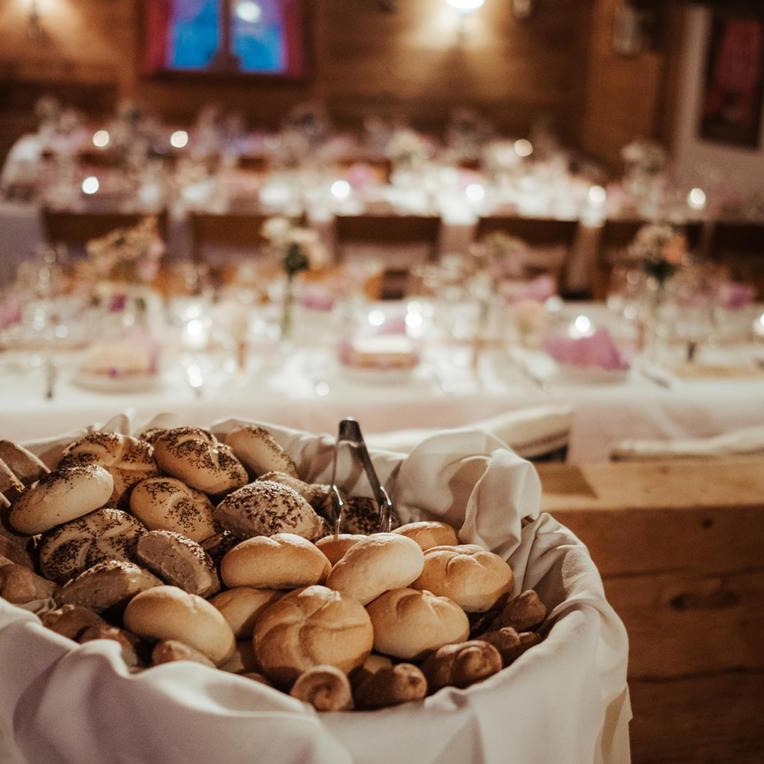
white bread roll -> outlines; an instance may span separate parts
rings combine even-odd
[[[58,469],[81,464],[98,464],[108,470],[114,479],[114,487],[110,502],[116,506],[125,499],[133,486],[142,480],[158,474],[157,466],[153,458],[153,450],[151,445],[133,437],[111,432],[92,432],[65,448],[64,454],[58,465]]]
[[[484,612],[493,608],[511,591],[514,580],[513,572],[507,562],[502,558],[475,545],[433,547],[426,551],[423,571],[412,587],[448,597],[458,604],[467,612]]]
[[[425,551],[435,546],[458,545],[459,541],[455,529],[446,523],[437,521],[420,521],[406,524],[392,531],[412,539]]]
[[[360,541],[366,540],[367,536],[359,534],[339,534],[337,535],[329,535],[322,538],[315,542],[317,547],[326,555],[332,565],[336,564],[350,548]]]
[[[287,486],[269,481],[256,481],[231,493],[217,505],[214,514],[214,520],[227,530],[242,538],[286,532],[312,540],[323,535],[324,529],[323,521],[312,508],[308,502],[295,491]]]
[[[24,604],[38,600],[44,600],[52,596],[56,589],[56,584],[41,577],[25,566],[16,564],[11,561],[0,566],[0,597],[14,604]]]
[[[173,586],[158,586],[135,596],[129,603],[124,615],[125,627],[139,636],[159,641],[178,640],[199,651],[217,665],[221,665],[232,656],[235,648],[235,640],[233,632],[222,614],[204,599]]]
[[[469,634],[469,621],[464,611],[449,598],[437,596],[427,591],[421,591],[410,588],[403,588],[386,592],[366,607],[374,629],[374,649],[383,654],[404,659],[417,659],[447,644],[465,641]]]
[[[133,560],[138,539],[146,532],[146,528],[136,519],[124,511],[111,508],[102,508],[47,532],[42,538],[38,549],[41,573],[49,579],[62,583],[101,561],[108,560]]]
[[[108,502],[113,490],[114,484],[111,474],[101,466],[93,464],[72,467],[47,474],[36,484],[27,490],[12,507],[9,517],[10,524],[19,532],[30,535],[44,532],[56,526],[75,519],[103,506]]]
[[[151,573],[130,562],[111,560],[96,564],[68,582],[53,595],[58,606],[69,604],[78,605],[100,612],[108,609],[121,607],[135,595],[150,588],[159,586],[163,583]]]
[[[246,586],[261,589],[293,589],[323,582],[328,574],[331,567],[328,560],[314,544],[295,534],[282,533],[270,537],[258,536],[242,542],[228,552],[221,561],[220,569],[223,580],[227,587]]]
[[[268,432],[264,428],[252,425],[243,425],[232,430],[226,437],[226,444],[230,446],[237,458],[241,460],[255,476],[272,471],[284,473],[295,478],[299,478],[296,464]]]
[[[302,672],[316,665],[327,664],[335,667],[346,673],[362,665],[370,653],[374,636],[370,619],[365,609],[359,603],[323,586],[315,585],[287,594],[264,612],[255,625],[253,641],[256,658],[264,673],[279,686],[290,686]]]
[[[197,427],[179,427],[168,430],[157,437],[154,443],[154,457],[161,470],[181,480],[190,486],[211,495],[217,495],[239,488],[247,483],[248,477],[245,468],[234,456],[229,447],[218,442],[211,433]]]
[[[161,476],[146,479],[136,485],[130,496],[130,509],[150,530],[165,530],[177,532],[197,542],[201,542],[214,535],[216,531],[213,521],[213,505],[205,493],[189,486],[175,478]]]
[[[209,601],[221,612],[233,630],[237,640],[250,639],[257,619],[268,606],[283,596],[283,592],[269,589],[256,589],[252,587],[241,586],[232,588],[218,594]]]
[[[180,534],[170,531],[159,530],[146,533],[136,543],[136,557],[144,566],[166,583],[203,597],[208,597],[220,591],[220,583],[212,560],[198,543]]]
[[[357,600],[365,605],[386,591],[408,586],[421,574],[424,563],[424,555],[419,545],[411,539],[392,533],[380,533],[369,536],[352,546],[334,566],[325,582],[327,586]]]

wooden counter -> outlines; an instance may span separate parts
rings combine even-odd
[[[680,764],[686,762],[743,764],[764,762],[764,459],[739,461],[601,464],[579,467],[552,464],[538,466],[544,489],[543,507],[584,540],[601,572],[609,600],[625,623],[630,639],[629,680],[634,716],[631,728],[632,754],[634,764]]]

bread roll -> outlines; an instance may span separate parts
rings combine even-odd
[[[226,437],[226,444],[230,446],[237,458],[241,460],[255,476],[272,471],[284,473],[298,479],[298,471],[295,463],[265,428],[252,425],[243,425],[232,430]]]
[[[115,641],[120,645],[122,657],[125,663],[129,667],[136,667],[140,663],[136,649],[137,640],[131,638],[124,630],[105,624],[102,625],[94,625],[86,628],[79,636],[77,641],[83,644],[98,639],[106,639]]]
[[[233,654],[226,662],[219,667],[221,670],[237,674],[244,674],[256,671],[259,669],[255,656],[251,638],[244,640],[238,640]]]
[[[179,479],[162,476],[144,480],[135,486],[130,496],[130,509],[150,530],[165,530],[177,532],[197,542],[201,542],[213,536],[216,531],[213,521],[213,505],[205,493],[186,485]]]
[[[242,542],[239,538],[227,531],[222,531],[204,540],[201,545],[213,561],[218,568],[223,557],[233,548]]]
[[[421,668],[426,677],[431,691],[435,691],[445,686],[453,686],[465,688],[494,674],[502,669],[502,658],[494,646],[484,641],[474,640],[456,644],[450,644],[442,647],[426,659]]]
[[[110,503],[117,505],[126,500],[130,490],[137,483],[147,478],[159,474],[153,458],[153,449],[148,443],[129,436],[111,432],[94,432],[89,434],[67,447],[61,460],[58,465],[58,469],[85,464],[97,464],[105,468],[112,476],[114,484]]]
[[[337,668],[330,665],[318,665],[308,669],[300,675],[290,691],[290,695],[312,705],[317,711],[330,712],[346,710],[352,707],[353,700],[349,681],[347,675]]]
[[[263,672],[278,686],[289,686],[304,671],[313,666],[324,664],[332,665],[346,673],[363,664],[371,650],[374,635],[368,614],[360,603],[326,587],[316,585],[289,593],[267,609],[255,624],[253,639],[255,654]]]
[[[0,494],[10,501],[14,500],[24,492],[26,486],[16,476],[14,472],[10,469],[6,463],[0,459]]]
[[[266,677],[262,674],[257,672],[250,672],[246,673],[240,674],[243,678],[247,678],[269,687],[273,687],[272,682]]]
[[[417,667],[409,663],[401,663],[394,666],[383,666],[369,675],[355,687],[354,696],[356,707],[361,710],[370,710],[392,706],[411,701],[421,700],[426,696],[428,689],[428,683],[422,671]]]
[[[450,598],[468,612],[480,612],[489,610],[494,607],[511,592],[514,580],[511,568],[503,558],[474,545],[433,547],[424,553],[424,568],[418,579],[412,584],[413,588],[429,591]]]
[[[156,666],[165,663],[185,660],[205,665],[211,668],[215,668],[215,664],[205,655],[194,648],[178,640],[165,640],[157,643],[152,651],[151,658],[152,665]]]
[[[99,612],[112,608],[121,608],[135,595],[147,589],[159,586],[162,582],[149,572],[130,562],[111,560],[96,564],[71,580],[55,593],[54,599],[58,605],[73,604],[83,606]]]
[[[257,619],[264,610],[283,595],[281,591],[266,589],[258,589],[246,586],[240,586],[228,590],[216,595],[210,601],[223,615],[233,630],[237,640],[250,639]]]
[[[271,537],[261,536],[255,537],[242,542],[227,553],[221,562],[221,575],[227,587],[247,586],[259,589],[292,589],[318,583],[324,581],[330,570],[329,561],[316,546],[299,536],[281,532]]]
[[[40,570],[47,578],[62,583],[101,561],[108,560],[130,560],[134,558],[137,541],[147,531],[140,522],[126,512],[110,508],[102,508],[44,533],[39,546]]]
[[[469,622],[463,610],[448,598],[437,596],[427,591],[419,591],[408,587],[387,592],[366,606],[374,628],[374,648],[377,652],[403,659],[418,659],[446,644],[465,641],[469,632]]]
[[[211,596],[220,590],[220,583],[212,560],[198,543],[173,531],[159,530],[148,532],[137,541],[136,556],[140,563],[166,583],[203,597]]]
[[[37,484],[27,490],[12,507],[9,518],[12,527],[18,531],[30,535],[41,533],[59,525],[75,519],[103,506],[108,502],[113,490],[113,480],[111,474],[100,465],[84,465],[56,471],[44,476]]]
[[[258,476],[257,481],[266,480],[288,486],[294,490],[307,501],[318,514],[325,514],[327,502],[330,500],[331,490],[331,486],[324,484],[307,483],[295,477],[283,472],[271,471]]]
[[[541,639],[533,632],[526,632],[518,633],[511,625],[484,634],[480,639],[494,646],[499,652],[502,658],[502,663],[504,667],[511,665],[514,661],[528,649],[538,643]]]
[[[368,656],[363,665],[355,669],[350,675],[351,685],[356,688],[362,682],[381,669],[384,668],[392,667],[393,663],[389,657],[373,653]]]
[[[315,542],[317,547],[326,555],[332,565],[336,564],[353,545],[369,537],[359,534],[339,534],[337,535],[329,535],[322,538]]]
[[[508,602],[502,611],[492,622],[490,628],[494,630],[509,626],[513,627],[517,632],[524,632],[539,626],[547,616],[547,609],[534,590],[526,590]]]
[[[371,498],[354,496],[347,499],[345,505],[341,530],[345,533],[369,535],[381,531],[379,507],[376,501]],[[393,512],[391,528],[395,528],[400,524],[398,516]]]
[[[455,529],[446,523],[437,521],[421,521],[406,524],[397,528],[393,532],[403,535],[417,542],[424,551],[436,546],[451,545],[458,545],[459,541]]]
[[[406,537],[391,533],[381,533],[367,537],[352,546],[333,567],[326,581],[327,586],[355,599],[365,605],[386,591],[406,587],[416,579],[422,571],[424,563],[424,554],[417,543]]]
[[[30,540],[27,536],[18,535],[0,523],[0,554],[11,561],[25,566],[31,569],[35,569],[35,564],[29,550]]]
[[[188,485],[211,495],[218,495],[239,488],[247,483],[248,478],[245,468],[234,456],[229,447],[218,442],[211,433],[197,427],[178,427],[166,431],[154,440],[154,457],[161,470],[181,480]]]
[[[219,525],[241,538],[247,538],[263,535],[268,536],[284,532],[298,535],[311,540],[318,538],[323,535],[323,522],[308,503],[297,492],[285,485],[268,481],[256,481],[228,495],[215,509],[214,518]]]
[[[87,629],[94,626],[105,626],[109,625],[97,613],[87,608],[77,605],[68,604],[53,610],[48,611],[39,615],[43,624],[49,629],[63,636],[73,640],[78,640],[79,636]]]
[[[157,438],[166,432],[167,432],[167,428],[161,427],[151,427],[140,432],[138,436],[141,440],[145,441],[150,444],[153,445]]]
[[[127,628],[142,637],[161,641],[168,640],[178,640],[199,651],[217,665],[223,664],[234,652],[235,642],[232,630],[220,612],[201,597],[186,592],[174,586],[157,586],[134,597],[125,609],[124,622]]]
[[[0,458],[21,482],[24,486],[28,486],[39,480],[50,471],[38,457],[22,446],[7,440],[0,440]]]
[[[0,566],[0,596],[12,604],[26,604],[34,601],[46,599],[53,595],[56,588],[55,584],[37,575],[27,567],[13,563]]]

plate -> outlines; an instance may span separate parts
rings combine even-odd
[[[119,377],[112,377],[80,371],[72,379],[72,383],[83,388],[94,391],[112,394],[146,392],[155,389],[159,384],[161,377],[157,374],[141,374]]]
[[[394,385],[407,383],[411,381],[415,367],[407,368],[398,368],[382,369],[364,368],[341,365],[339,366],[341,378],[350,382],[361,384],[385,386],[386,385]]]

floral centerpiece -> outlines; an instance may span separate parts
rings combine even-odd
[[[264,224],[261,231],[262,236],[279,255],[286,279],[285,280],[280,327],[282,339],[290,339],[292,335],[293,325],[294,283],[296,276],[305,271],[322,269],[328,264],[328,254],[316,231],[296,224],[286,217],[275,217],[267,220]]]
[[[394,131],[391,137],[386,150],[387,155],[397,167],[409,169],[419,166],[427,160],[430,154],[429,147],[427,141],[415,131],[409,128],[399,128]]]
[[[639,262],[646,274],[657,282],[659,289],[663,289],[666,283],[687,260],[687,242],[686,237],[671,225],[652,223],[641,227],[628,249],[630,255]]]

